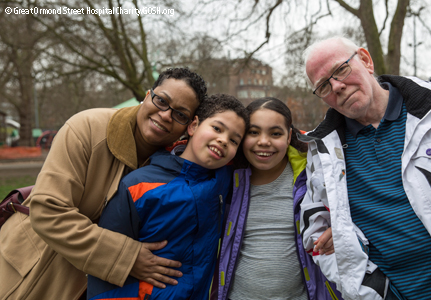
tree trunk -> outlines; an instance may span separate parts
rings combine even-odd
[[[18,111],[20,119],[20,137],[19,146],[33,146],[34,144],[32,133],[33,107],[33,103],[32,99],[33,93],[33,78],[31,73],[34,59],[33,58],[32,50],[22,50],[17,56],[16,61],[17,63],[16,68],[18,72],[18,78],[21,102]]]
[[[401,41],[404,24],[405,19],[408,7],[410,0],[399,0],[391,25],[388,42],[388,52],[386,61],[387,69],[388,74],[398,75],[400,67],[401,47]]]
[[[360,19],[366,40],[368,49],[373,59],[375,70],[374,68],[375,75],[389,74],[398,75],[399,71],[401,52],[401,41],[404,24],[404,21],[410,0],[398,0],[396,10],[392,20],[388,41],[388,48],[386,60],[384,56],[378,28],[374,17],[373,4],[373,0],[360,0],[360,5],[357,11],[342,0],[334,0],[349,12],[355,15]]]
[[[361,23],[365,36],[368,48],[374,63],[374,71],[376,75],[380,75],[385,74],[387,70],[385,64],[382,47],[380,40],[378,28],[374,17],[373,4],[373,0],[361,0],[359,10],[359,16]]]

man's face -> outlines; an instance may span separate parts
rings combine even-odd
[[[332,87],[332,91],[322,100],[342,114],[353,119],[360,119],[365,117],[368,113],[373,100],[373,84],[374,78],[372,75],[374,70],[371,58],[366,50],[362,48],[358,50],[358,54],[352,59],[348,63],[352,70],[349,76],[342,81],[338,81],[332,78],[329,81]],[[340,43],[334,43],[330,44],[324,44],[311,53],[306,65],[306,72],[312,84],[316,87],[331,76],[331,74],[353,54],[353,52]]]
[[[171,117],[172,110],[161,111],[152,103],[151,93],[148,92],[139,111],[137,117],[137,127],[144,141],[147,146],[158,147],[170,145],[179,138],[185,132],[187,125],[180,124]],[[192,120],[195,112],[199,104],[194,90],[184,81],[170,78],[163,81],[161,85],[155,88],[153,92],[165,101],[173,108],[185,114]]]

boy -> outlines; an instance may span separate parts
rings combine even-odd
[[[117,298],[138,299],[203,299],[207,297],[216,261],[217,246],[221,231],[224,200],[231,188],[232,168],[225,165],[232,160],[245,133],[248,122],[248,115],[243,105],[233,96],[218,94],[205,99],[197,110],[195,118],[187,127],[189,142],[180,156],[175,156],[164,150],[158,151],[150,157],[150,164],[131,173],[121,180],[117,193],[104,210],[100,219],[99,226],[128,235],[142,242],[168,241],[167,246],[154,252],[155,255],[182,262],[179,270],[184,275],[178,279],[178,285],[168,285],[164,290],[129,276],[122,288],[89,275],[87,299],[113,299]],[[154,103],[166,108],[168,101],[151,91]]]

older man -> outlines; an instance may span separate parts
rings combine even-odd
[[[373,61],[368,51],[345,38],[335,37],[314,44],[304,53],[306,73],[314,89],[313,93],[330,106],[324,121],[304,138],[309,142],[307,192],[302,205],[301,230],[306,248],[311,250],[314,242],[327,227],[332,226],[335,255],[313,257],[327,277],[337,283],[337,287],[346,299],[429,299],[431,290],[431,159],[431,84],[416,78],[385,75],[375,79]]]

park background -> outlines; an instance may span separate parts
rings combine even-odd
[[[414,75],[426,80],[431,79],[431,0],[236,0],[144,1],[134,0],[60,1],[0,1],[0,143],[3,150],[18,153],[16,149],[7,149],[11,138],[12,123],[19,123],[14,134],[20,137],[13,144],[26,147],[44,146],[38,138],[42,132],[56,132],[69,117],[80,111],[96,107],[116,107],[124,105],[137,105],[145,96],[160,72],[169,67],[188,67],[202,75],[207,82],[209,94],[220,93],[232,94],[246,104],[257,98],[268,96],[276,97],[287,103],[292,112],[295,126],[303,130],[312,130],[323,118],[327,107],[323,101],[313,95],[303,75],[302,54],[305,48],[315,41],[332,35],[342,35],[352,39],[370,51],[374,61],[376,74]],[[0,158],[0,200],[9,188],[34,183],[36,174],[10,175],[15,161]],[[43,150],[37,158],[23,159],[29,162],[43,160],[47,150]],[[9,163],[9,169],[1,169],[1,163]]]

